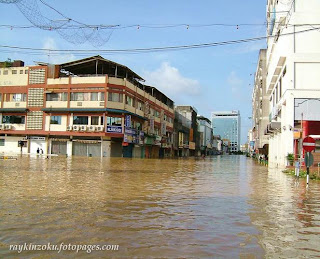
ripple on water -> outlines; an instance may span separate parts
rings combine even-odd
[[[269,171],[264,167],[257,166],[252,160],[237,156],[227,156],[202,159],[153,160],[108,158],[67,158],[53,157],[49,159],[23,157],[15,161],[4,161],[0,165],[0,257],[16,257],[17,253],[8,251],[9,244],[19,244],[28,243],[41,244],[45,243],[58,244],[62,242],[76,244],[120,244],[120,251],[84,253],[78,254],[88,258],[105,257],[129,258],[136,257],[194,257],[256,258],[267,257],[310,257],[319,255],[319,234],[320,184],[312,181],[307,192],[303,180],[298,183],[288,176],[278,171]],[[23,253],[23,258],[44,257],[49,258],[57,254],[32,251]],[[67,258],[75,254],[64,252],[61,256]]]

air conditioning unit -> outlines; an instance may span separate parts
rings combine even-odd
[[[82,102],[77,102],[77,106],[82,106]]]
[[[15,105],[15,107],[20,107],[20,103],[18,102],[16,102]]]
[[[96,127],[92,125],[88,127],[88,129],[90,132],[94,132]]]
[[[72,131],[73,130],[73,126],[67,126],[67,131]]]
[[[97,132],[102,132],[104,129],[104,127],[102,126],[96,126],[95,129]]]
[[[87,125],[81,125],[80,127],[80,131],[87,131]]]
[[[11,130],[12,129],[12,125],[8,124],[6,124],[5,126],[4,124],[4,129],[7,130]]]
[[[79,125],[73,125],[72,127],[73,131],[79,131]]]
[[[104,106],[105,103],[104,102],[100,102],[99,106],[100,104],[100,106]]]

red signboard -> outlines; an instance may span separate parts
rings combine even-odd
[[[315,139],[314,139],[310,137],[306,137],[305,139],[304,137],[303,144],[303,148],[306,152],[310,152],[314,150],[315,148]]]

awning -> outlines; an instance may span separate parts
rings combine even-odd
[[[0,108],[0,112],[2,113],[9,112],[24,113],[28,111],[28,109],[24,108]]]
[[[115,109],[107,108],[43,108],[42,111],[49,113],[56,113],[71,112],[75,112],[79,113],[84,112],[84,113],[93,112],[101,113],[102,112],[109,112],[121,114],[128,114],[139,118],[144,120],[148,120],[148,118],[144,117],[128,111],[124,110]]]

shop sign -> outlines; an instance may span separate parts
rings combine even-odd
[[[125,118],[125,127],[131,127],[131,115],[126,115]]]
[[[161,125],[161,135],[166,135],[166,122],[162,122]]]
[[[149,121],[149,133],[152,134],[154,133],[154,118],[151,118]]]
[[[194,150],[195,150],[195,142],[189,142],[189,149]]]
[[[107,126],[106,131],[108,133],[122,133],[122,126]]]
[[[136,130],[131,128],[126,127],[125,129],[125,133],[131,135],[136,135]]]
[[[45,137],[31,136],[30,139],[33,140],[40,141],[44,141],[45,139]]]
[[[144,144],[144,132],[142,131],[140,131],[139,136],[139,144],[142,145]]]

